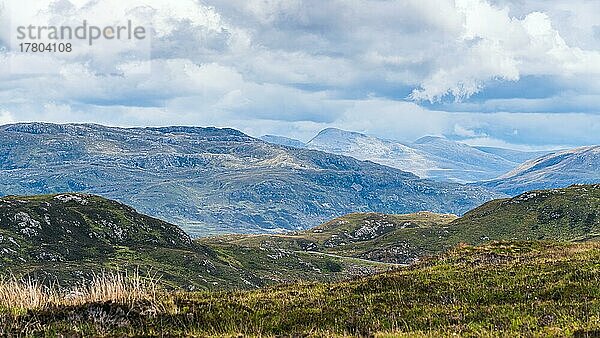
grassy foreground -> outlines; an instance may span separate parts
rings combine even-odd
[[[124,283],[129,286],[116,293],[108,292],[98,298],[88,298],[80,295],[81,302],[66,301],[59,297],[50,302],[30,303],[0,299],[0,335],[57,336],[131,336],[135,335],[204,336],[244,335],[255,336],[295,335],[306,336],[435,336],[563,336],[594,337],[600,335],[600,243],[497,242],[480,247],[460,246],[444,255],[427,259],[408,268],[342,283],[324,284],[292,284],[252,291],[186,293],[157,293],[143,283]],[[136,297],[122,296],[131,291]]]

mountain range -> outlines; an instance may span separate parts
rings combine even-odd
[[[373,163],[318,151],[273,145],[231,129],[184,127],[140,128],[119,128],[88,124],[71,124],[25,123],[0,126],[0,195],[29,195],[72,192],[82,192],[104,196],[132,206],[144,213],[180,225],[187,233],[195,236],[223,233],[258,233],[310,228],[332,218],[353,212],[408,213],[424,210],[460,214],[492,198],[503,196],[485,188],[421,179],[411,173]]]
[[[591,184],[600,182],[600,146],[591,146],[561,151],[543,156],[526,162],[521,165],[510,172],[496,179],[485,182],[481,182],[479,185],[512,195],[521,193],[529,190],[540,189],[557,188],[567,186],[573,184]]]
[[[272,143],[300,148],[300,147],[353,157],[362,160],[366,160],[413,173],[423,178],[428,178],[440,181],[451,181],[464,183],[494,179],[510,171],[525,161],[549,153],[547,152],[526,152],[500,148],[486,147],[474,147],[441,137],[427,136],[410,143],[404,143],[396,141],[383,139],[356,132],[352,132],[334,128],[329,128],[322,131],[315,137],[305,144],[300,141],[283,137],[264,136],[263,140]]]

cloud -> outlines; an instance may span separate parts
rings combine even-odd
[[[553,75],[563,77],[594,74],[600,76],[600,52],[586,50],[569,46],[554,27],[549,15],[541,12],[531,12],[520,19],[509,15],[509,7],[499,8],[481,0],[457,0],[456,9],[463,17],[463,31],[457,38],[458,42],[449,49],[447,57],[436,60],[437,70],[424,79],[419,88],[414,90],[409,97],[415,100],[424,100],[435,101],[451,94],[457,101],[463,100],[482,90],[488,82],[493,80],[518,81],[522,75]]]
[[[8,124],[14,122],[14,119],[12,115],[9,111],[3,110],[0,109],[0,124]]]
[[[203,0],[114,0],[92,1],[86,0],[32,1],[30,6],[16,0],[0,1],[8,6],[0,12],[2,24],[9,17],[25,22],[80,24],[85,18],[99,25],[116,24],[130,19],[150,27],[150,45],[98,43],[96,48],[81,46],[71,55],[35,55],[0,49],[0,108],[10,112],[3,121],[97,122],[112,125],[155,125],[186,124],[236,127],[251,134],[282,134],[307,140],[321,128],[336,126],[409,142],[425,134],[442,135],[467,141],[484,140],[530,146],[565,144],[577,145],[600,142],[597,103],[600,96],[600,41],[597,37],[598,2],[581,1],[526,2],[518,0],[459,0],[353,1]],[[0,29],[2,44],[13,39],[14,30]]]

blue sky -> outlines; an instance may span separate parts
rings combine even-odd
[[[130,0],[72,1],[0,0],[0,124],[23,121],[90,122],[121,126],[188,125],[234,127],[255,136],[277,134],[307,140],[323,128],[336,127],[409,142],[424,135],[442,135],[472,144],[534,149],[600,144],[600,1],[579,0],[537,1],[507,0],[359,0],[347,1],[205,0]],[[14,45],[16,23],[76,25],[86,19],[98,25],[113,25],[131,20],[150,29],[148,43],[103,42],[90,49],[79,45],[70,55],[36,55],[19,53]]]

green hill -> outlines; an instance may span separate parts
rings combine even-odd
[[[568,188],[529,192],[512,198],[491,201],[467,213],[461,218],[451,215],[442,215],[425,212],[406,215],[362,214],[353,214],[341,217],[310,230],[280,235],[240,235],[201,239],[200,243],[232,248],[240,247],[251,248],[266,247],[352,257],[374,261],[404,264],[413,263],[421,257],[446,251],[461,243],[477,245],[496,240],[545,240],[568,241],[593,239],[600,234],[600,185],[575,185]]]
[[[129,207],[119,203],[94,196],[79,194],[64,194],[60,195],[25,197],[7,197],[0,200],[0,232],[6,238],[2,241],[5,252],[4,260],[10,262],[18,261],[25,262],[33,262],[44,260],[59,262],[87,259],[113,254],[121,247],[137,248],[146,247],[157,247],[175,249],[189,249],[193,246],[189,237],[178,227],[150,217],[139,214]]]
[[[479,238],[523,240],[549,239],[556,240],[583,240],[597,237],[600,233],[600,184],[594,185],[576,185],[562,189],[531,191],[509,199],[500,199],[489,202],[469,212],[459,219],[450,224],[462,230],[457,235],[474,242]]]
[[[600,242],[595,240],[600,232],[600,184],[526,193],[516,197],[489,202],[460,217],[423,212],[409,215],[351,214],[306,231],[275,235],[234,235],[205,238],[193,241],[173,225],[142,215],[119,203],[91,195],[73,194],[0,198],[0,296],[12,296],[12,289],[22,292],[14,297],[29,305],[45,291],[2,278],[9,274],[70,283],[103,271],[139,270],[156,274],[165,288],[178,288],[180,292],[159,291],[130,298],[127,292],[135,292],[117,288],[120,297],[86,301],[85,294],[75,303],[69,303],[69,288],[52,294],[60,300],[46,301],[43,306],[20,307],[0,298],[0,336],[155,336],[159,335],[182,336],[390,336],[558,336],[594,337],[600,335],[600,262]],[[206,290],[201,292],[181,292],[181,288]],[[405,268],[398,264],[413,263]]]
[[[256,288],[275,283],[299,281],[333,281],[355,276],[360,276],[387,269],[387,265],[366,262],[340,257],[328,257],[316,256],[301,252],[288,252],[277,249],[242,249],[224,254],[218,247],[212,248],[193,241],[179,227],[138,213],[133,209],[120,203],[92,195],[78,194],[62,194],[29,197],[7,197],[0,199],[0,275],[30,276],[50,282],[57,280],[63,284],[88,279],[92,274],[107,271],[139,270],[144,274],[148,273],[162,277],[162,283],[169,287],[192,289],[225,289]]]
[[[398,215],[391,215],[371,213],[363,214],[352,214],[335,219],[320,226],[304,231],[274,235],[234,235],[203,238],[197,240],[198,242],[212,247],[218,246],[228,250],[236,250],[240,248],[276,248],[282,250],[312,253],[313,255],[319,253],[335,256],[341,256],[394,264],[405,264],[413,262],[419,257],[429,253],[421,250],[415,250],[410,246],[421,240],[429,243],[428,233],[437,229],[442,229],[449,223],[458,217],[451,215],[443,215],[426,212],[421,212],[416,214]]]

